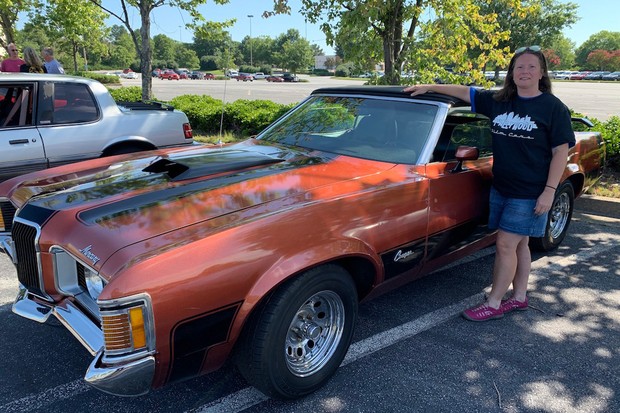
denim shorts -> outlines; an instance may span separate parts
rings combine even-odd
[[[506,232],[521,235],[533,237],[540,237],[544,236],[546,228],[548,213],[540,215],[535,215],[534,210],[536,205],[537,199],[529,199],[507,198],[501,195],[496,189],[492,187],[490,195],[490,206],[489,223],[488,225],[491,230],[500,229]]]

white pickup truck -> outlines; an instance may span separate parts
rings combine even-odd
[[[2,73],[0,77],[0,182],[15,176],[34,171],[87,159],[193,143],[192,129],[186,115],[170,106],[156,102],[117,104],[105,86],[92,79],[62,75]]]

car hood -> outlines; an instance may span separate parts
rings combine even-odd
[[[225,216],[217,225],[233,226],[306,203],[317,202],[316,193],[320,191],[321,197],[342,195],[340,191],[316,190],[320,188],[332,188],[339,183],[391,169],[393,164],[364,160],[321,152],[302,150],[266,145],[253,139],[239,144],[219,148],[203,147],[138,156],[74,174],[50,175],[42,180],[25,182],[13,192],[15,198],[31,198],[20,210],[18,216],[49,228],[42,231],[40,243],[47,248],[58,244],[78,255],[87,247],[97,242],[97,259],[103,264],[104,259],[123,247],[202,222]]]

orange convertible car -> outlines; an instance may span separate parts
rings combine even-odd
[[[255,138],[231,145],[171,149],[110,157],[59,167],[13,179],[0,184],[2,247],[16,265],[21,290],[12,308],[16,314],[41,322],[55,315],[94,356],[84,379],[100,390],[119,395],[139,395],[167,383],[213,371],[233,356],[246,380],[271,397],[295,398],[316,390],[336,371],[350,346],[359,303],[426,274],[440,266],[495,242],[486,225],[492,161],[490,122],[454,99],[440,95],[407,96],[399,87],[349,87],[318,90]],[[546,238],[534,240],[541,249],[553,249],[562,241],[570,223],[574,198],[583,191],[585,172],[599,168],[601,161],[600,135],[580,132],[550,216]]]

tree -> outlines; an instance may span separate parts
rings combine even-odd
[[[602,50],[611,51],[620,50],[620,32],[601,31],[591,36],[576,50],[576,62],[579,67],[586,67],[588,55],[595,50]]]
[[[547,44],[548,48],[554,52],[554,54],[558,56],[559,62],[556,68],[560,69],[570,69],[573,67],[575,60],[575,43],[561,34],[556,36]]]
[[[74,71],[78,71],[78,61],[87,67],[87,50],[102,52],[105,48],[104,40],[108,30],[105,25],[107,14],[87,0],[56,0],[45,3],[45,25],[51,38],[58,44],[71,51]]]
[[[570,26],[577,21],[577,5],[573,3],[560,3],[555,0],[525,0],[521,2],[522,9],[516,13],[512,7],[514,0],[495,0],[490,2],[486,0],[475,0],[483,15],[496,15],[500,30],[510,32],[510,37],[499,41],[499,47],[511,51],[523,46],[539,45],[545,49],[546,55],[555,55],[548,45],[551,41],[561,35],[563,29]],[[474,49],[470,51],[470,57],[476,54],[478,50]],[[496,71],[500,71],[500,67],[495,67]]]
[[[0,0],[0,10],[2,11],[0,14],[0,31],[5,35],[0,37],[0,45],[6,50],[9,43],[16,43],[16,24],[18,20],[18,16],[22,13],[27,12],[35,6],[37,0]]]
[[[153,37],[153,60],[160,62],[165,66],[176,67],[174,63],[177,62],[175,57],[178,46],[178,42],[171,38],[163,34],[159,34]]]
[[[91,60],[98,58],[101,65],[107,68],[125,68],[137,65],[138,60],[131,36],[129,34],[124,26],[118,25],[114,25],[110,27],[108,35],[105,40],[107,45],[106,50],[99,56],[91,52]]]
[[[179,67],[183,67],[191,69],[199,68],[200,64],[200,61],[195,52],[195,51],[189,48],[185,45],[178,45],[175,54],[175,58],[179,65]]]
[[[294,72],[301,68],[307,68],[313,64],[313,58],[312,49],[309,42],[301,37],[299,31],[295,29],[289,29],[287,32],[280,35],[275,39],[273,49],[274,47],[273,58],[276,65]]]
[[[192,44],[192,48],[201,59],[204,56],[210,56],[214,55],[216,50],[229,43],[232,39],[229,33],[225,29],[233,25],[235,21],[235,19],[223,22],[207,22],[195,30],[194,36],[194,40]]]
[[[499,65],[506,61],[510,51],[499,47],[500,41],[508,39],[508,32],[501,29],[494,14],[483,15],[474,0],[302,0],[302,13],[311,23],[323,18],[327,21],[321,25],[328,43],[332,46],[336,36],[354,46],[345,50],[345,61],[353,59],[359,61],[379,59],[385,62],[385,77],[388,83],[400,84],[400,71],[406,69],[430,72],[446,72],[446,66],[450,66],[456,72],[469,72],[476,68],[482,68],[487,64]],[[275,0],[274,10],[264,14],[290,13],[289,0]],[[523,11],[519,0],[506,0],[515,14]],[[479,53],[475,59],[468,58],[468,49],[477,48]],[[475,77],[483,81],[482,73],[473,72]]]
[[[205,20],[198,11],[198,6],[207,2],[204,0],[119,0],[122,9],[122,13],[118,14],[103,6],[103,0],[89,0],[114,17],[121,21],[123,25],[127,28],[132,37],[136,51],[140,59],[140,67],[142,82],[142,99],[149,100],[152,96],[152,46],[150,40],[151,13],[154,9],[165,5],[178,8],[188,13],[192,19],[192,23],[186,26],[197,27],[198,22]],[[138,37],[132,27],[128,6],[139,9],[141,24]],[[229,0],[212,0],[217,4],[226,4]]]

